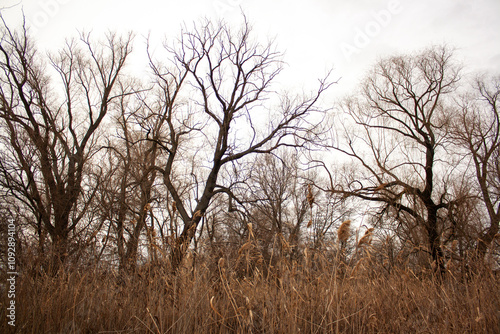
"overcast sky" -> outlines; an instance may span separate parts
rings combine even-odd
[[[468,67],[468,71],[487,71],[500,74],[500,0],[426,0],[420,1],[388,0],[316,0],[310,1],[280,0],[93,0],[0,0],[0,7],[15,6],[1,11],[9,22],[15,24],[21,21],[21,8],[41,48],[51,49],[61,44],[66,37],[75,35],[77,30],[93,30],[96,36],[109,29],[120,32],[134,31],[137,35],[135,49],[138,59],[144,52],[144,36],[150,33],[158,38],[162,36],[173,37],[177,36],[182,23],[190,24],[204,17],[213,18],[222,18],[234,24],[241,22],[241,11],[245,13],[259,38],[264,42],[270,38],[275,38],[279,50],[286,52],[287,71],[283,75],[286,80],[307,86],[311,85],[331,67],[335,78],[342,77],[339,85],[334,89],[339,92],[348,92],[378,58],[391,54],[417,51],[430,45],[446,43],[457,48],[457,55]]]

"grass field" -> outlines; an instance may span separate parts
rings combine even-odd
[[[444,277],[439,279],[430,272],[421,271],[417,274],[408,268],[393,268],[389,271],[382,269],[367,257],[351,265],[346,265],[321,253],[315,253],[299,262],[281,259],[271,265],[241,256],[237,259],[223,258],[219,259],[211,258],[199,259],[193,269],[192,263],[184,265],[176,275],[161,267],[143,267],[133,274],[121,274],[91,267],[60,271],[57,276],[23,275],[19,277],[16,289],[16,329],[18,333],[500,333],[500,282],[493,272],[487,270],[474,274],[464,274],[448,271]],[[13,329],[2,320],[0,332],[7,333]],[[6,319],[5,297],[1,309],[2,319]]]

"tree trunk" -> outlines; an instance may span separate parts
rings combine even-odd
[[[429,241],[431,256],[432,259],[435,264],[435,272],[441,276],[445,274],[444,254],[441,247],[440,242],[440,236],[438,231],[437,222],[437,208],[434,206],[432,206],[427,209],[428,214],[427,225],[427,232]]]
[[[176,240],[170,255],[171,259],[172,272],[176,273],[181,265],[187,250],[194,236],[199,222],[201,221],[202,215],[196,213],[192,220],[190,224],[186,224],[182,233]]]
[[[49,267],[47,271],[50,275],[55,276],[59,271],[62,267],[65,262],[68,255],[68,238],[67,233],[63,233],[52,235],[52,251],[50,255]]]

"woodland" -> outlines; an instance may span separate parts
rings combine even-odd
[[[391,55],[375,63],[353,92],[329,104],[327,96],[343,82],[335,79],[334,70],[318,80],[316,87],[291,91],[279,80],[287,58],[272,42],[262,43],[246,19],[238,28],[221,21],[202,20],[181,30],[176,39],[165,40],[161,49],[137,41],[134,35],[80,33],[59,49],[41,53],[27,26],[11,27],[2,19],[0,25],[0,243],[3,255],[0,261],[1,332],[42,333],[499,333],[500,329],[500,112],[500,78],[497,73],[466,73],[451,45],[436,45],[408,54]],[[149,63],[143,77],[130,75],[130,54],[145,47]],[[8,325],[8,272],[17,272],[15,288],[15,326]],[[15,270],[9,267],[15,256]]]

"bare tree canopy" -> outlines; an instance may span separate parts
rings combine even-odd
[[[174,269],[182,258],[182,253],[193,237],[199,222],[206,212],[214,195],[225,192],[232,198],[231,190],[218,176],[227,165],[238,170],[238,164],[249,155],[270,152],[282,146],[301,147],[314,137],[316,126],[305,119],[320,109],[316,105],[320,96],[332,84],[321,80],[318,90],[311,97],[297,97],[281,96],[279,106],[265,105],[266,101],[275,95],[271,86],[282,67],[281,54],[274,49],[272,44],[262,45],[253,40],[250,25],[246,22],[239,31],[234,31],[224,23],[205,22],[181,34],[178,47],[166,48],[172,59],[170,68],[151,60],[151,66],[157,78],[158,100],[150,107],[157,116],[159,122],[166,124],[169,134],[162,141],[161,145],[168,153],[166,163],[160,167],[164,182],[175,203],[179,214],[184,224],[183,230],[174,247],[173,262]],[[202,147],[194,154],[193,162],[203,156],[204,164],[191,173],[198,183],[193,205],[192,198],[184,198],[179,192],[179,186],[172,177],[182,151],[187,149],[183,146],[201,133]],[[190,102],[182,104],[181,99],[188,94]],[[268,123],[264,122],[269,112],[272,117]]]
[[[410,228],[421,227],[426,234],[431,256],[441,270],[444,270],[443,255],[440,245],[440,235],[442,231],[442,216],[439,212],[447,209],[452,201],[447,190],[445,169],[440,156],[443,152],[442,143],[447,134],[445,130],[448,119],[446,96],[454,91],[460,78],[459,69],[453,61],[452,53],[447,47],[435,47],[416,55],[392,57],[380,61],[371,72],[364,85],[360,96],[349,99],[342,105],[342,109],[354,123],[354,127],[344,123],[345,139],[333,148],[347,155],[359,164],[360,168],[342,184],[332,184],[332,191],[343,196],[353,196],[370,201],[383,203],[382,213],[391,213],[403,217],[410,217]]]
[[[500,119],[498,107],[500,92],[500,78],[493,77],[490,79],[476,78],[472,92],[462,97],[453,127],[452,137],[460,147],[464,147],[472,159],[479,190],[489,217],[489,226],[480,234],[478,245],[478,255],[483,260],[487,250],[499,232],[500,214]]]
[[[43,247],[43,232],[47,231],[51,239],[55,258],[62,263],[68,254],[68,244],[70,233],[74,231],[85,214],[95,194],[92,190],[83,190],[94,182],[89,162],[97,150],[96,141],[97,130],[103,122],[112,102],[118,97],[115,87],[131,49],[131,37],[120,38],[110,33],[103,47],[94,45],[89,35],[82,35],[80,41],[68,41],[65,48],[50,58],[50,62],[43,62],[25,28],[18,32],[12,31],[2,20],[0,49],[1,59],[0,117],[4,131],[1,138],[3,149],[10,153],[1,161],[2,184],[13,196],[26,205],[36,218],[41,247]],[[59,77],[49,76],[46,66],[52,66]]]

